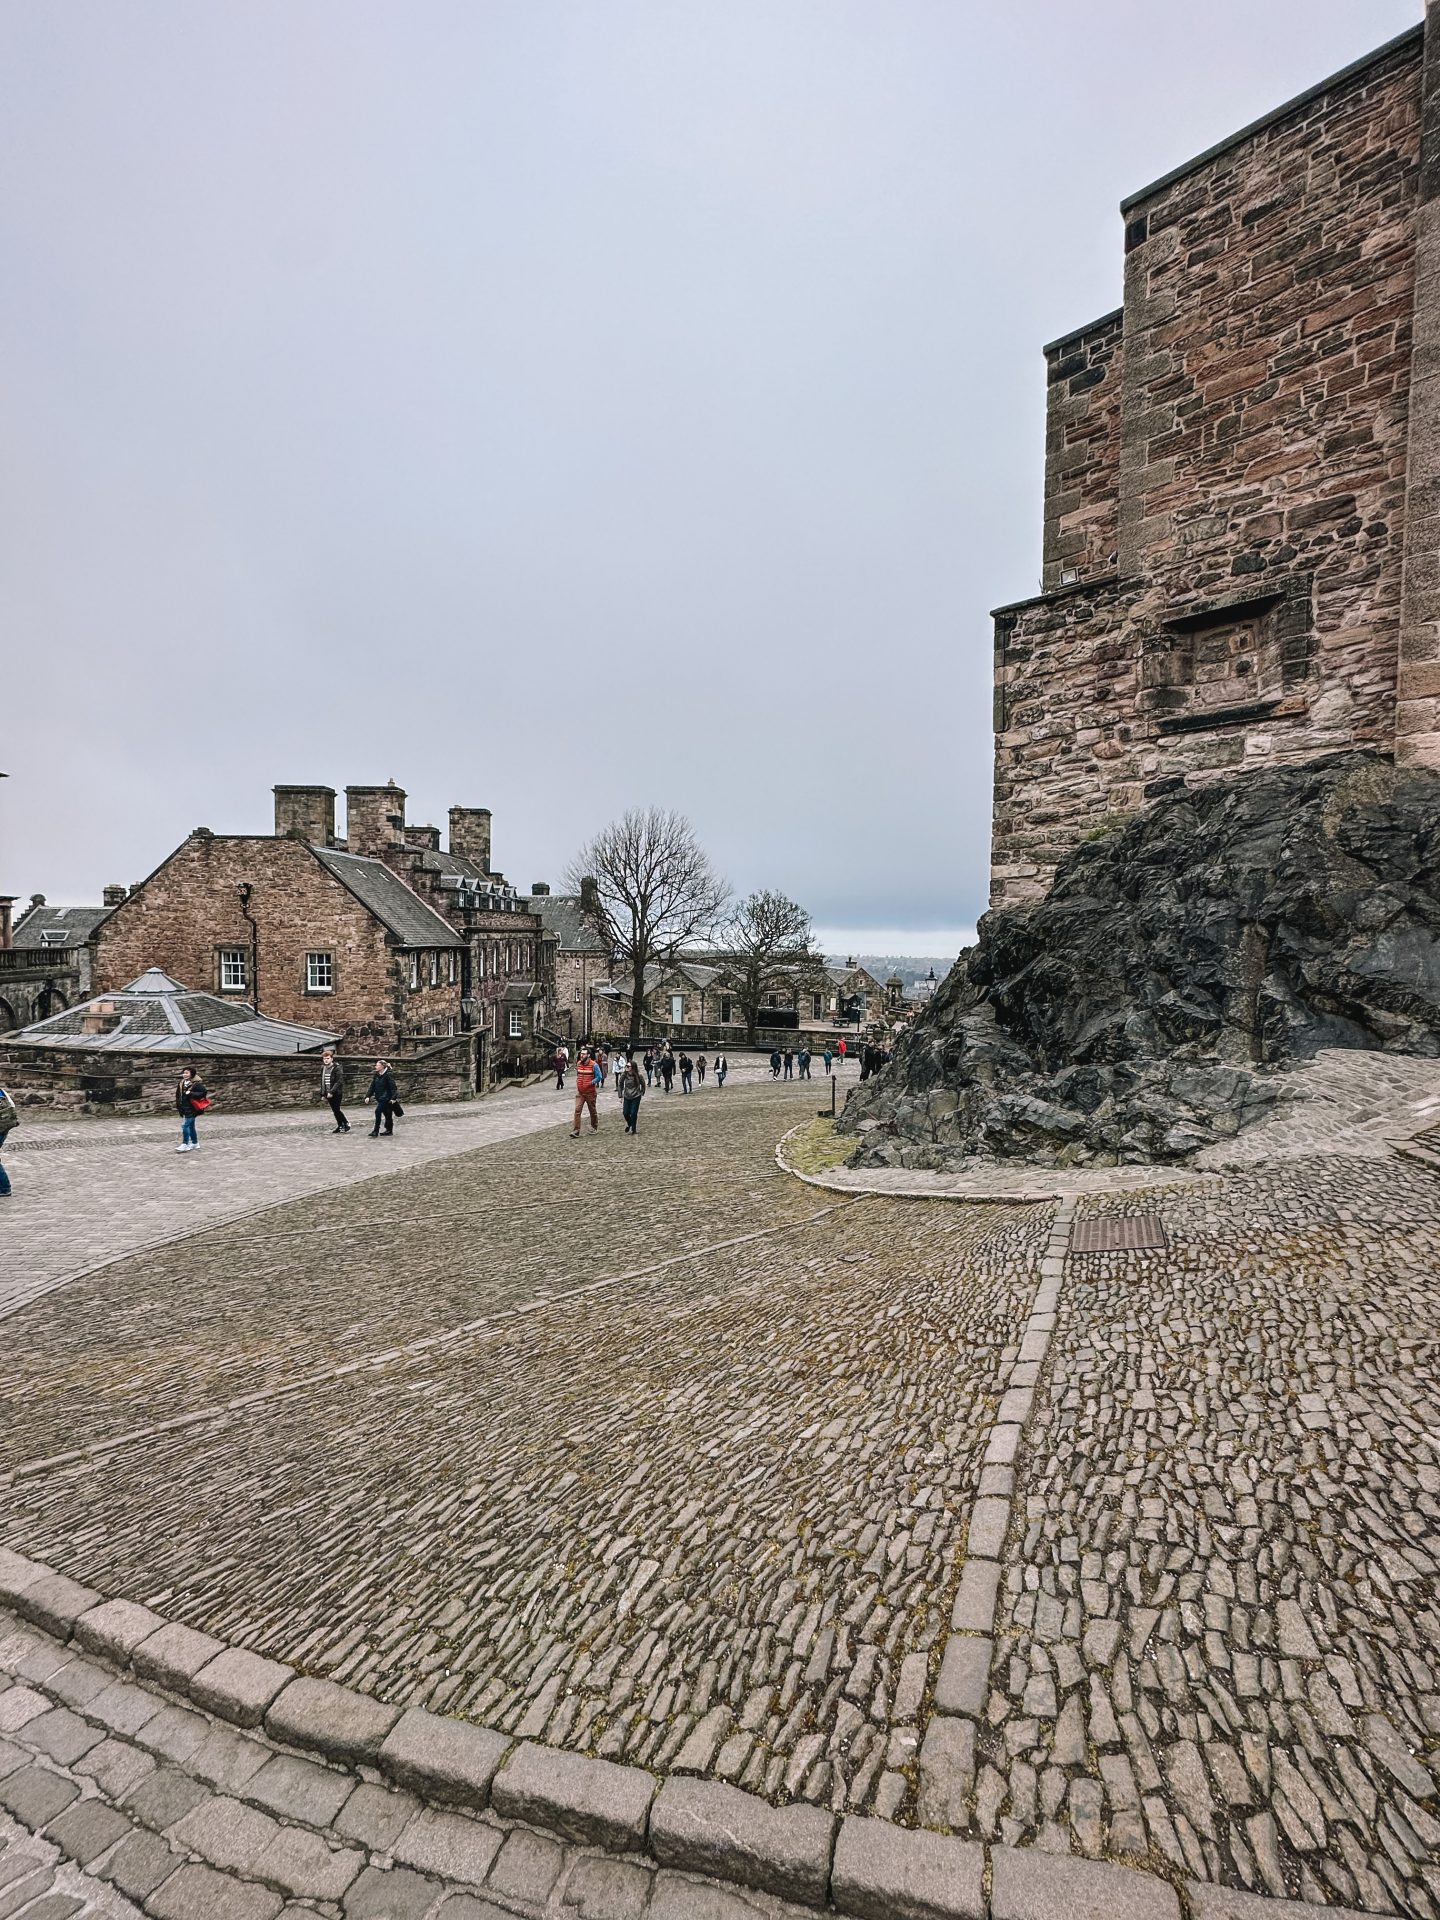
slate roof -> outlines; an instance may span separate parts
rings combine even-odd
[[[111,910],[105,907],[54,907],[46,905],[27,909],[14,927],[13,944],[15,948],[30,949],[84,945],[90,933]]]
[[[466,943],[460,934],[434,909],[379,860],[312,844],[309,850],[398,940],[402,946],[424,948],[463,948]]]
[[[151,968],[122,990],[104,994],[6,1037],[12,1043],[92,1051],[171,1053],[182,1055],[287,1055],[316,1051],[337,1041],[335,1033],[257,1016],[249,1005],[189,990],[159,969]]]
[[[582,918],[578,895],[522,895],[526,909],[539,917],[546,932],[552,933],[557,937],[559,953],[592,952],[603,954],[606,950],[604,942]]]

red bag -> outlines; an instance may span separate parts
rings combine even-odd
[[[208,1110],[212,1104],[211,1099],[206,1095],[192,1099],[191,1104],[195,1111],[200,1112]]]

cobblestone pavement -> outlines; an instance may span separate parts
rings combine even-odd
[[[40,1118],[28,1109],[6,1145],[6,1162],[17,1193],[0,1207],[0,1318],[93,1265],[306,1194],[346,1188],[385,1171],[421,1166],[455,1154],[560,1125],[570,1117],[574,1095],[559,1094],[549,1081],[498,1092],[477,1102],[408,1108],[393,1137],[372,1142],[369,1138],[370,1108],[351,1103],[352,1134],[336,1136],[327,1107],[290,1113],[228,1115],[221,1110],[202,1119],[200,1153],[176,1155],[177,1123],[169,1116],[109,1120]],[[769,1075],[762,1062],[740,1059],[722,1096]]]
[[[1145,1201],[1162,1215],[1168,1250],[1071,1254],[1049,1378],[1030,1437],[1022,1537],[1012,1537],[997,1618],[999,1634],[982,1728],[975,1820],[980,1832],[1052,1848],[1151,1860],[1159,1869],[1315,1901],[1433,1917],[1440,1900],[1440,1179],[1403,1163],[1321,1158],[1267,1167],[1216,1188],[1168,1190]],[[1116,1199],[1105,1210],[1135,1212],[1142,1202]]]
[[[315,1920],[493,1920],[547,1914],[583,1920],[791,1920],[805,1911],[765,1894],[738,1890],[554,1837],[494,1816],[427,1805],[375,1774],[286,1752],[260,1732],[242,1731],[60,1645],[38,1630],[11,1621],[0,1634],[0,1913],[34,1920]]]
[[[636,1141],[612,1125],[593,1140],[549,1133],[291,1206],[82,1280],[13,1318],[15,1409],[2,1445],[12,1469],[85,1440],[109,1449],[17,1480],[0,1505],[11,1543],[220,1635],[393,1699],[459,1712],[499,1728],[661,1768],[681,1754],[750,1789],[850,1808],[901,1808],[1004,1355],[1014,1356],[1045,1224],[1037,1209],[926,1210],[882,1202],[824,1207],[774,1167],[773,1142],[810,1088],[730,1088],[712,1100],[673,1100]],[[442,1342],[356,1369],[407,1335]],[[215,1415],[164,1433],[155,1424],[201,1402]],[[148,1437],[115,1446],[143,1406]]]
[[[1440,1179],[1419,1163],[1355,1152],[1322,1154],[1072,1203],[937,1205],[802,1187],[774,1165],[776,1139],[817,1104],[812,1087],[751,1085],[645,1105],[640,1139],[544,1131],[303,1199],[80,1279],[12,1316],[0,1422],[0,1538],[92,1585],[378,1696],[651,1769],[716,1775],[764,1796],[916,1822],[925,1730],[969,1716],[978,1739],[947,1738],[953,1826],[997,1842],[1140,1864],[1170,1879],[1440,1920]],[[946,1647],[993,1632],[977,1601],[988,1555],[1001,1563],[989,1669],[933,1712]],[[1165,1245],[1120,1253],[1057,1252],[1074,1217],[1156,1215]],[[1053,1227],[1054,1328],[1033,1360],[1021,1345]],[[1014,1484],[1011,1533],[981,1547],[974,1529]],[[996,1420],[1025,1438],[998,1466]]]

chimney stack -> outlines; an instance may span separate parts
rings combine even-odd
[[[111,884],[104,887],[102,895],[102,903],[108,909],[112,909],[123,903],[127,896],[128,890],[124,884]]]
[[[448,850],[451,855],[473,861],[487,876],[491,870],[491,810],[484,808],[471,808],[452,806],[449,810],[448,823],[449,827]]]
[[[404,829],[404,842],[407,847],[427,851],[440,852],[441,832],[437,827],[429,825],[407,825]]]
[[[551,890],[548,883],[541,881],[532,883],[531,892],[533,896],[545,897],[549,896]]]
[[[10,950],[13,945],[13,932],[12,919],[15,896],[0,896],[0,950]]]
[[[346,786],[346,843],[349,852],[376,857],[405,845],[405,794],[392,780],[383,787],[365,786]]]
[[[278,785],[273,788],[274,802],[274,830],[276,837],[290,837],[321,846],[333,846],[335,838],[335,790],[327,786]]]

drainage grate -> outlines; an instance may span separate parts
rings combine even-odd
[[[1160,1217],[1152,1212],[1127,1216],[1090,1216],[1074,1221],[1068,1249],[1074,1253],[1132,1250],[1167,1249],[1168,1243]]]

